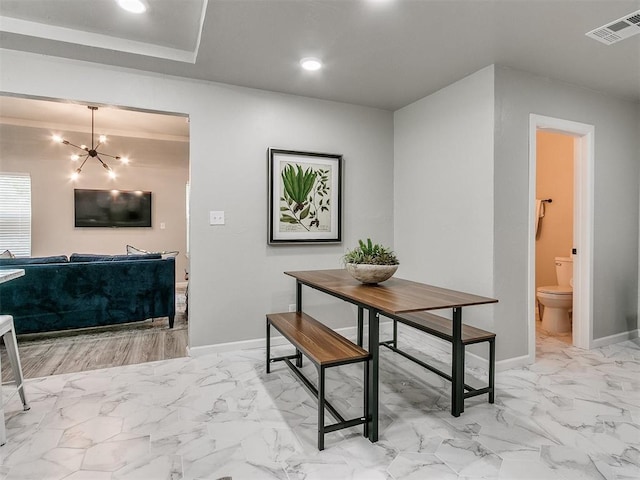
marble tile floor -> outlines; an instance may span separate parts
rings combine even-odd
[[[316,449],[316,404],[284,364],[275,364],[271,375],[264,372],[264,349],[258,349],[169,360],[33,379],[26,382],[32,410],[22,413],[16,394],[6,406],[8,444],[0,448],[0,480],[220,479],[351,479],[355,480],[490,479],[600,479],[619,480],[640,478],[640,339],[584,352],[551,337],[539,338],[537,363],[531,367],[498,372],[496,404],[490,406],[483,397],[467,400],[465,412],[457,419],[449,414],[449,383],[384,348],[381,352],[381,404],[380,440],[374,445],[361,436],[361,427],[328,434],[324,452]],[[361,365],[329,369],[327,390],[334,405],[346,415],[357,415],[362,407]],[[424,337],[400,330],[402,345],[424,346]],[[449,357],[444,349],[433,354],[440,362]]]

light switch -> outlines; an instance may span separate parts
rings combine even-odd
[[[225,223],[225,212],[223,211],[210,211],[210,225],[224,225]]]
[[[160,229],[163,230],[166,228],[166,224],[163,222],[161,222],[160,225]]]

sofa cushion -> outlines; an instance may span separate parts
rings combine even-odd
[[[157,254],[161,254],[162,258],[175,257],[179,254],[179,251],[167,251],[153,252],[140,249],[130,245],[126,246],[127,255],[134,255]]]
[[[86,262],[109,261],[128,261],[137,260],[160,259],[162,258],[160,254],[150,254],[130,256],[131,255],[115,255],[93,254],[83,254],[73,253],[70,258],[70,262]]]
[[[69,260],[66,255],[58,255],[60,256],[38,257],[27,257],[5,258],[0,258],[0,266],[5,266],[10,265],[14,266],[20,265],[39,264],[62,263],[68,263]]]

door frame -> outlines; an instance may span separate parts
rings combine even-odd
[[[535,313],[536,292],[535,279],[535,267],[536,163],[537,146],[536,141],[536,131],[542,130],[565,134],[574,137],[574,190],[573,247],[578,253],[573,255],[573,346],[590,350],[593,346],[593,229],[594,203],[594,145],[595,127],[592,125],[530,113],[529,132],[529,215],[528,270],[528,353],[529,363],[534,363],[536,350]]]

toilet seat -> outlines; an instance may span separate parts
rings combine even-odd
[[[562,286],[556,285],[554,286],[542,286],[537,288],[537,292],[539,293],[557,295],[572,295],[573,291],[571,286]]]

